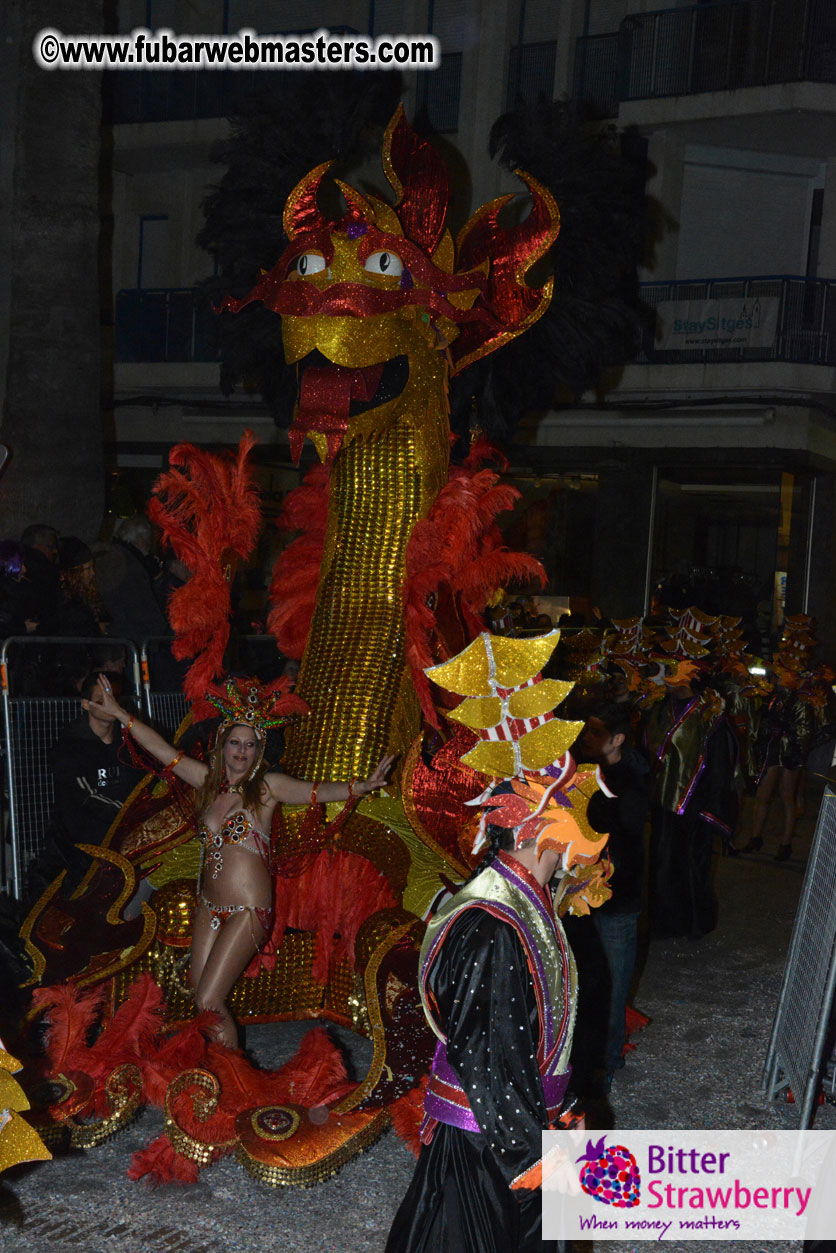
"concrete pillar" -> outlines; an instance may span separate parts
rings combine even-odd
[[[819,241],[818,259],[816,275],[824,278],[836,278],[836,157],[830,157],[826,164],[822,219]]]
[[[682,195],[684,168],[684,142],[673,129],[654,132],[650,137],[648,152],[649,179],[646,192],[657,210],[655,221],[656,227],[651,265],[640,270],[640,278],[644,281],[668,280],[677,277],[678,225]]]
[[[566,3],[559,5],[557,47],[554,86],[554,98],[558,100],[571,98],[574,93],[574,74],[577,39],[583,34],[584,24],[584,3]]]
[[[821,658],[831,660],[836,654],[836,480],[832,474],[816,474],[814,479],[815,495],[810,533],[810,543],[807,588],[806,611],[817,619],[816,635],[821,642]]]
[[[606,616],[621,618],[643,613],[648,551],[652,533],[651,512],[653,501],[653,466],[609,461],[599,467],[594,541],[592,547],[592,568],[591,589],[593,601]]]
[[[479,39],[463,55],[461,97],[462,105],[459,118],[458,145],[472,176],[470,212],[495,197],[510,190],[525,190],[509,174],[487,158],[489,130],[494,121],[505,112],[510,48],[517,43],[519,20],[519,0],[482,0],[479,9]]]

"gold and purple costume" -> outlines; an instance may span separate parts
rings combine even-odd
[[[724,714],[723,702],[716,692],[711,690],[680,700],[670,696],[654,705],[646,715],[644,735],[652,771],[650,873],[650,911],[653,930],[661,936],[689,935],[696,938],[715,929],[718,909],[711,884],[712,837],[715,830],[730,841],[734,826],[737,799],[734,783],[736,756],[734,738]]]
[[[420,986],[426,1015],[439,1040],[426,1098],[421,1152],[413,1181],[395,1220],[386,1253],[428,1253],[432,1250],[455,1249],[459,1253],[548,1249],[541,1241],[540,1198],[534,1180],[541,1155],[541,1132],[556,1121],[567,1090],[576,990],[574,963],[547,892],[512,854],[500,852],[492,864],[470,881],[431,921],[422,948]]]

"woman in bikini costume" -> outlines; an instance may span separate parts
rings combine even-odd
[[[314,784],[266,768],[263,760],[267,729],[288,719],[270,716],[267,703],[253,684],[245,695],[234,682],[227,685],[230,701],[212,701],[226,716],[207,764],[177,751],[164,738],[119,705],[105,676],[99,678],[101,708],[116,717],[141,747],[196,791],[195,803],[203,845],[190,962],[191,981],[198,1010],[211,1010],[220,1015],[214,1038],[230,1048],[237,1047],[237,1027],[224,1002],[251,958],[266,942],[272,930],[273,890],[270,861],[270,831],[276,804],[308,804],[344,801],[371,793],[384,785],[394,757],[384,757],[368,779]],[[234,721],[236,714],[247,721]]]

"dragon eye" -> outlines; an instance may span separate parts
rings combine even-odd
[[[317,253],[306,253],[299,256],[295,264],[295,269],[298,274],[302,276],[307,276],[322,272],[326,269],[326,263],[324,257]]]
[[[403,262],[396,253],[387,251],[373,252],[366,260],[364,266],[367,272],[371,273],[397,277],[401,276],[403,272]]]

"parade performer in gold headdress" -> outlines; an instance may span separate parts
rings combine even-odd
[[[139,745],[197,792],[195,803],[200,815],[199,833],[203,844],[191,951],[190,974],[197,1010],[213,1010],[218,1016],[216,1038],[231,1049],[237,1047],[237,1028],[227,1008],[226,997],[253,956],[270,938],[272,930],[273,894],[270,830],[276,805],[342,801],[370,794],[383,785],[393,758],[384,758],[368,779],[312,784],[266,768],[264,760],[266,733],[305,708],[293,695],[276,699],[278,683],[261,690],[255,682],[227,682],[225,689],[211,688],[206,698],[224,717],[207,763],[184,754],[118,704],[106,677],[99,678],[101,707],[127,728]]]
[[[541,679],[539,671],[558,640],[559,632],[529,641],[483,635],[458,657],[429,671],[438,685],[467,697],[451,716],[481,732],[480,741],[463,760],[493,778],[476,803],[484,806],[476,850],[486,834],[490,847],[472,878],[430,921],[421,951],[420,984],[425,1013],[438,1041],[426,1098],[421,1151],[413,1181],[393,1225],[386,1253],[542,1251],[540,1203],[541,1131],[557,1124],[566,1103],[576,994],[575,968],[548,888],[554,876],[585,867],[594,902],[600,903],[609,892],[591,870],[606,840],[587,825],[586,806],[595,788],[595,773],[579,774],[568,749],[583,724],[558,720],[549,710],[573,685]]]
[[[644,742],[651,765],[650,915],[652,928],[659,936],[689,936],[695,940],[713,930],[717,922],[717,905],[711,882],[712,837],[716,833],[729,842],[736,822],[737,796],[735,787],[736,743],[727,717],[724,697],[710,684],[700,659],[708,657],[710,640],[705,628],[714,619],[693,607],[672,616],[672,623],[665,628],[669,638],[662,640],[652,658],[664,667],[662,682],[664,694],[647,709],[643,721]]]

